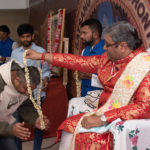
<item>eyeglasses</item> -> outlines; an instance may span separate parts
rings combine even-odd
[[[115,45],[120,44],[118,42],[114,43],[111,44],[106,41],[105,40],[105,45],[107,48]]]

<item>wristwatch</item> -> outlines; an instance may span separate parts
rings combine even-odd
[[[100,118],[103,124],[103,125],[107,125],[108,124],[107,121],[107,117],[106,119],[105,115],[101,115]]]

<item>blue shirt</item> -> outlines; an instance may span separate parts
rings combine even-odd
[[[23,46],[20,47],[12,51],[11,59],[14,59],[22,63],[23,64],[24,64],[23,61],[23,54],[25,50],[24,50]],[[50,77],[50,70],[47,62],[44,63],[44,65],[42,65],[40,60],[39,60],[42,71],[42,79],[44,79],[46,77]],[[43,48],[38,46],[34,43],[32,43],[32,47],[31,45],[30,49],[35,50],[35,51],[40,53],[44,53],[45,51]],[[27,66],[33,66],[38,67],[38,63],[37,65],[36,60],[27,59]],[[38,89],[37,87],[34,91],[35,99],[37,99],[37,93]],[[45,92],[41,92],[41,97],[45,97],[46,93],[45,95]]]
[[[11,55],[12,50],[12,46],[14,41],[12,40],[8,37],[6,40],[2,41],[0,41],[0,56],[6,57],[10,57]]]
[[[101,55],[106,51],[103,49],[105,42],[106,41],[102,40],[92,48],[91,46],[86,46],[86,47],[83,52],[82,55],[83,56],[88,56]],[[100,88],[92,87],[91,84],[91,79],[82,79],[81,82],[81,95],[82,97],[86,96],[88,91],[97,90]]]

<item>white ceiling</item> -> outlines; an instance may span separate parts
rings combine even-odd
[[[0,8],[1,10],[8,9],[27,9],[29,6],[29,0],[0,0]]]

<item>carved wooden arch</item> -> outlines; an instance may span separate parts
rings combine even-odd
[[[77,50],[81,48],[81,42],[79,38],[79,28],[82,22],[90,17],[90,16],[99,5],[105,2],[110,2],[114,3],[120,7],[122,8],[122,9],[127,15],[129,21],[137,30],[139,35],[143,41],[143,44],[145,48],[146,48],[150,47],[150,8],[150,1],[144,0],[146,1],[140,0],[136,0],[137,4],[135,9],[135,6],[131,3],[135,4],[135,0],[96,0],[80,0],[79,2],[75,20],[73,36],[73,44],[72,42],[74,53],[77,54],[78,54],[79,51]],[[144,7],[145,13],[143,16],[144,17],[146,14],[147,12],[148,18],[148,23],[147,21],[148,27],[144,29],[144,25],[142,21],[143,18],[138,17],[140,13],[142,13],[140,8],[141,8]],[[138,9],[139,7],[139,12],[137,12],[137,7]]]

